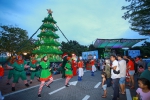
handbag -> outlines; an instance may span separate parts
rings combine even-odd
[[[114,74],[120,74],[120,70],[116,71],[117,70],[113,70]],[[119,67],[118,65],[117,67]],[[119,63],[118,64],[119,66]],[[116,67],[116,69],[117,69],[117,68]]]
[[[113,70],[114,74],[120,74],[120,70],[116,71],[117,70]]]

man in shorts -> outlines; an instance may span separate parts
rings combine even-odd
[[[121,57],[123,56],[119,55],[117,56],[118,60],[118,63],[120,71],[120,78],[119,82],[121,90],[121,94],[125,94],[125,86],[126,72],[126,61]]]

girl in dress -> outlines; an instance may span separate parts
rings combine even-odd
[[[104,91],[104,95],[103,93],[102,98],[106,98],[107,96],[107,89],[106,91],[107,87],[107,74],[104,72],[103,71],[101,75],[102,77],[102,87]]]
[[[67,87],[69,87],[69,83],[68,83],[73,76],[71,65],[71,58],[70,57],[66,58],[68,59],[68,61],[65,66],[65,74],[66,78],[65,85]]]
[[[139,99],[137,100],[150,100],[150,81],[144,78],[140,78],[139,80],[138,78],[138,82],[139,88],[135,91],[137,92],[137,96]]]
[[[48,81],[46,84],[47,87],[50,88],[50,86],[49,86],[53,82],[53,78],[52,75],[50,71],[51,69],[49,67],[50,66],[50,62],[48,61],[48,58],[47,55],[43,55],[40,63],[40,66],[41,66],[40,82],[41,81],[40,87],[39,86],[38,97],[41,97],[41,91],[42,91],[42,89],[45,84],[46,81]],[[48,80],[49,80],[49,81]]]

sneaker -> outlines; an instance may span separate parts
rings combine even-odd
[[[28,82],[27,84],[25,84],[26,87],[30,87],[29,86]]]
[[[41,98],[41,94],[38,94],[38,97]]]
[[[12,87],[12,91],[15,91],[15,87]]]
[[[49,88],[50,88],[50,85],[47,86],[48,85],[45,85]]]
[[[67,87],[69,87],[69,85],[64,85]]]

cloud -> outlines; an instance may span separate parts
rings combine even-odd
[[[77,40],[80,44],[87,45],[91,44],[95,39],[100,38],[124,38],[122,37],[132,38],[136,36],[141,38],[141,36],[134,32],[129,29],[130,24],[125,20],[120,17],[123,15],[124,11],[121,10],[121,6],[128,4],[124,1],[120,0],[113,0],[113,2],[109,0],[76,0],[72,1],[68,0],[48,0],[40,1],[42,0],[36,1],[38,0],[27,1],[15,0],[15,2],[11,0],[4,1],[0,0],[0,10],[3,12],[0,12],[0,23],[5,24],[12,24],[12,25],[16,24],[20,27],[27,30],[29,32],[29,36],[30,36],[39,28],[42,23],[42,21],[47,15],[47,10],[46,12],[47,7],[52,9],[54,13],[53,14],[54,19],[57,21],[57,24],[67,37],[70,40]],[[60,37],[60,41],[66,41],[65,39],[60,32],[60,31],[55,32],[58,33]],[[132,32],[133,35],[129,34]],[[36,36],[33,38],[37,38]]]

